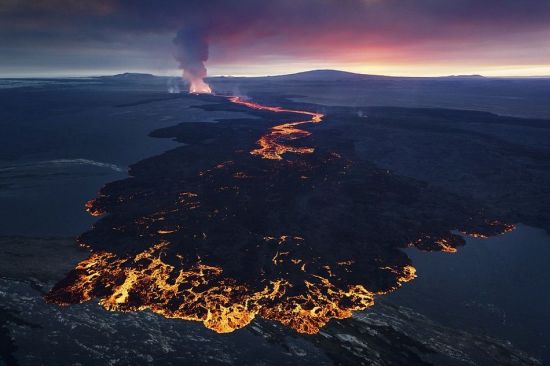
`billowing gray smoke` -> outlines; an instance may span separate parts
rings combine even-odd
[[[175,57],[179,61],[180,67],[183,71],[183,78],[188,81],[190,85],[189,90],[190,93],[211,93],[211,88],[203,81],[207,74],[205,63],[208,59],[208,42],[204,32],[198,28],[184,28],[178,32],[173,42],[176,47]]]

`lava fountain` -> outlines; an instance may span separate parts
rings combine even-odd
[[[213,93],[209,85],[201,78],[197,78],[199,79],[186,79],[189,81],[190,85],[189,89],[189,93],[196,94],[209,94]]]

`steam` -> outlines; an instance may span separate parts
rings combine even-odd
[[[168,91],[171,94],[176,94],[180,93],[179,79],[168,79],[167,83]]]
[[[179,61],[179,66],[183,71],[183,78],[188,81],[190,85],[189,90],[190,93],[212,93],[211,89],[204,79],[207,74],[205,63],[208,59],[209,52],[208,49],[208,42],[205,34],[200,28],[184,28],[178,32],[173,41],[176,48],[175,58]]]

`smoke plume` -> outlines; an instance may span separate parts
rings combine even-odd
[[[207,74],[207,70],[205,66],[209,54],[208,47],[208,41],[204,31],[198,28],[184,28],[179,31],[173,41],[176,48],[175,56],[179,63],[179,67],[183,70],[183,78],[189,82],[189,93],[211,93],[210,87],[204,80]]]

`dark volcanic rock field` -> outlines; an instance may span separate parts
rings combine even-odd
[[[249,112],[259,119],[222,120],[215,124],[185,123],[153,132],[154,137],[173,137],[186,145],[133,165],[128,179],[108,184],[87,208],[94,214],[109,213],[80,238],[80,242],[91,249],[94,255],[82,263],[47,296],[48,301],[64,304],[78,303],[97,297],[108,310],[135,310],[147,308],[169,317],[198,320],[216,331],[226,332],[245,326],[255,315],[278,321],[301,332],[316,333],[329,319],[350,317],[352,310],[361,310],[371,306],[374,297],[395,289],[416,277],[407,255],[397,249],[413,246],[423,250],[453,252],[465,242],[455,231],[480,236],[500,234],[513,228],[499,217],[487,215],[483,202],[470,197],[448,192],[438,187],[379,168],[356,153],[353,140],[365,121],[349,116],[355,111],[326,110],[326,121],[308,126],[312,135],[291,143],[316,149],[310,154],[286,154],[282,160],[263,159],[250,153],[259,138],[272,126],[302,118],[292,114],[253,110]],[[222,97],[197,97],[214,102],[201,108],[214,111],[226,110],[247,111],[248,108],[232,104]]]

